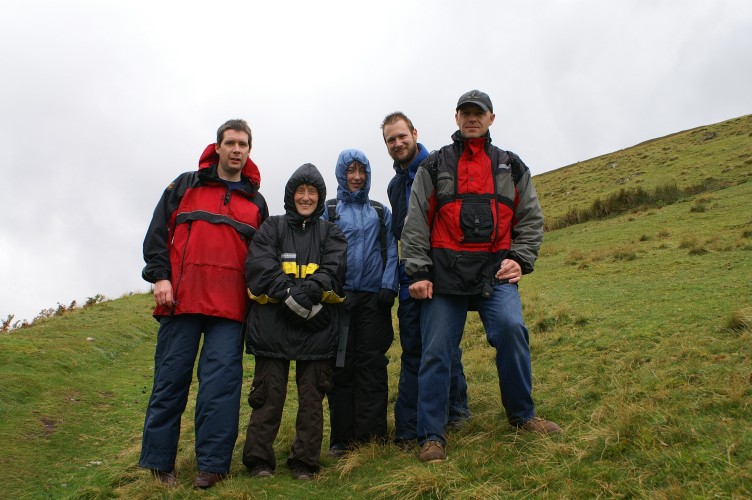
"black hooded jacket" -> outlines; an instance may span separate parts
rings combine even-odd
[[[340,309],[345,296],[343,290],[346,272],[347,250],[346,238],[336,225],[320,218],[325,208],[326,190],[324,179],[313,164],[304,164],[293,173],[286,186],[284,199],[285,215],[269,217],[261,226],[252,241],[246,263],[246,282],[252,305],[249,313],[246,330],[246,344],[248,352],[257,356],[293,360],[314,360],[335,358]],[[321,303],[326,311],[320,311],[330,319],[323,329],[313,329],[304,321],[291,320],[285,304],[289,288],[310,279],[324,291]],[[295,191],[300,184],[311,184],[318,190],[319,200],[314,213],[306,220],[296,212],[294,201]]]

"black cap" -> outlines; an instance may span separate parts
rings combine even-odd
[[[480,107],[485,111],[489,111],[493,114],[493,107],[490,99],[487,94],[478,90],[472,90],[465,93],[459,98],[456,109],[459,110],[459,108],[466,104],[474,104]]]

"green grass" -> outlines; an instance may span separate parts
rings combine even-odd
[[[535,185],[547,220],[550,224],[560,219],[573,209],[586,210],[598,198],[605,199],[623,189],[627,190],[640,188],[651,193],[657,188],[674,183],[682,190],[705,186],[710,189],[752,181],[752,114],[738,118],[652,140],[629,148],[571,165],[536,176]]]
[[[536,272],[521,281],[524,313],[531,331],[535,399],[539,413],[562,424],[565,434],[549,437],[519,433],[507,425],[500,402],[492,349],[488,346],[476,313],[469,313],[463,346],[473,420],[464,428],[449,434],[447,462],[429,466],[393,446],[366,446],[338,462],[323,456],[323,472],[316,481],[300,484],[291,480],[283,464],[294,433],[295,391],[291,383],[284,421],[275,446],[280,464],[274,479],[250,479],[239,458],[250,410],[244,403],[231,478],[212,490],[196,493],[189,487],[196,470],[193,452],[192,399],[186,412],[177,465],[181,486],[172,492],[162,488],[137,466],[145,406],[150,395],[156,323],[150,316],[152,297],[136,294],[39,321],[32,326],[0,334],[0,440],[5,448],[0,458],[6,478],[1,498],[190,498],[196,496],[223,498],[499,498],[514,497],[585,498],[602,497],[673,498],[697,497],[749,498],[752,493],[752,336],[752,164],[748,156],[752,119],[745,117],[646,143],[614,154],[640,160],[644,188],[663,185],[673,176],[688,187],[709,176],[727,176],[720,189],[702,192],[661,208],[644,208],[546,233]],[[587,166],[606,162],[603,157],[536,178],[545,214],[566,214],[571,200],[549,193],[548,186],[576,184],[582,207],[620,188],[607,170],[593,171]],[[395,401],[400,347],[397,340],[390,351],[390,409]],[[247,395],[253,361],[247,356],[244,391]]]

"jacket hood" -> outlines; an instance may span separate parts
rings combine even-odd
[[[297,213],[294,202],[294,194],[298,186],[302,184],[309,184],[314,186],[318,190],[319,197],[316,209],[308,220],[314,220],[322,215],[325,207],[326,197],[326,185],[323,177],[317,168],[312,163],[306,163],[297,168],[288,181],[285,188],[284,199],[284,207],[288,216],[293,218],[302,220],[301,216]]]
[[[409,165],[407,170],[403,169],[400,163],[396,161],[393,164],[393,168],[398,175],[403,175],[406,171],[409,175],[410,179],[414,179],[418,169],[423,160],[427,157],[429,153],[425,147],[425,146],[417,142],[418,152],[415,158]]]
[[[218,164],[219,156],[216,152],[216,143],[210,143],[205,149],[201,155],[199,161],[199,170]],[[258,189],[260,186],[260,172],[256,164],[248,157],[242,170],[241,174],[249,179],[252,185],[253,185]]]
[[[361,150],[355,149],[342,150],[338,157],[335,169],[335,173],[338,185],[337,190],[337,199],[346,202],[356,202],[363,203],[367,202],[371,183],[371,169],[369,160]],[[350,191],[347,185],[347,171],[349,166],[353,161],[357,161],[363,164],[365,169],[366,177],[363,189],[353,192]]]

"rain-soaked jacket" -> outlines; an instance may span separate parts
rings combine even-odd
[[[245,319],[248,303],[245,287],[244,267],[250,241],[268,214],[265,198],[259,193],[260,175],[258,167],[248,158],[241,174],[242,181],[239,187],[231,187],[217,175],[218,156],[214,144],[209,144],[200,157],[198,171],[183,173],[166,188],[155,210],[143,244],[145,265],[141,277],[152,283],[169,278],[173,287],[174,307],[157,306],[153,313],[155,317],[173,314],[201,314],[241,321]]]
[[[355,149],[348,149],[339,154],[335,170],[337,184],[336,223],[345,235],[348,243],[347,258],[347,271],[345,289],[354,291],[377,292],[384,287],[397,293],[398,283],[397,269],[398,257],[397,242],[392,232],[392,222],[391,211],[384,205],[384,216],[386,247],[386,263],[382,256],[381,233],[381,219],[368,200],[371,183],[371,169],[369,161],[362,151]],[[347,168],[354,160],[364,165],[366,176],[364,187],[356,192],[350,192],[347,185]],[[323,217],[328,220],[329,212],[325,211]]]
[[[246,264],[247,291],[252,303],[248,318],[246,337],[247,352],[257,356],[293,360],[317,360],[334,358],[336,353],[340,309],[344,296],[343,285],[346,271],[347,243],[344,235],[335,224],[320,219],[325,207],[326,189],[324,179],[313,164],[304,164],[296,170],[286,184],[284,200],[285,215],[269,217],[260,228],[252,241]],[[321,304],[330,319],[326,327],[313,331],[302,321],[292,320],[284,302],[288,295],[288,289],[308,279],[317,282],[323,293]],[[311,184],[318,190],[319,198],[316,209],[308,219],[304,219],[295,210],[294,193],[300,184]]]

